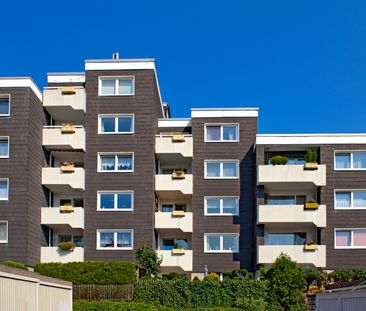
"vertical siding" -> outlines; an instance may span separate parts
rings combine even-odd
[[[72,290],[71,290],[43,285],[41,284],[39,287],[39,311],[61,311],[72,310]]]

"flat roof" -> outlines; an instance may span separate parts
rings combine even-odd
[[[366,133],[318,133],[314,134],[256,134],[256,144],[259,145],[308,145],[331,144],[366,144]]]
[[[10,87],[8,88],[17,87],[27,87],[32,89],[32,90],[36,95],[39,99],[41,102],[43,97],[43,96],[41,91],[31,77],[0,77],[0,87]]]
[[[52,72],[51,73],[47,73],[47,82],[50,83],[84,83],[85,81],[85,72],[60,72],[56,73]]]
[[[191,117],[194,118],[220,118],[233,117],[231,118],[240,117],[258,117],[258,114],[259,108],[192,108],[191,111]]]

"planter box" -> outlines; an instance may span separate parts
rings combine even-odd
[[[184,179],[185,177],[185,173],[182,171],[177,171],[172,173],[172,178],[175,179]]]
[[[318,203],[314,202],[315,203],[306,203],[305,205],[305,209],[318,209]]]
[[[62,173],[71,173],[75,172],[75,169],[73,165],[61,165],[60,169]]]
[[[60,211],[61,212],[66,213],[70,213],[74,212],[74,207],[71,205],[62,205],[62,207],[61,205],[59,209]]]
[[[318,168],[318,163],[305,163],[304,168],[304,170],[317,170]]]
[[[175,255],[183,255],[185,254],[185,250],[183,249],[172,249],[172,254]]]
[[[75,133],[75,128],[71,125],[63,125],[61,129],[61,133],[64,134],[71,134]]]
[[[76,94],[75,88],[73,87],[63,87],[62,90],[62,95],[72,95]]]
[[[184,135],[173,135],[172,138],[172,142],[184,142],[185,140]]]
[[[304,245],[304,251],[314,251],[318,249],[318,246],[316,245]]]
[[[183,217],[185,216],[185,212],[183,211],[173,211],[172,213],[172,217]]]

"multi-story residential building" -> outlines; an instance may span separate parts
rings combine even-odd
[[[224,272],[245,267],[253,272],[259,264],[271,264],[282,251],[301,264],[330,269],[363,266],[362,257],[366,250],[366,147],[366,134],[308,135],[257,135],[258,108],[191,109],[191,118],[182,119],[171,118],[168,104],[162,102],[154,59],[113,59],[86,61],[84,73],[48,73],[48,86],[41,92],[30,78],[0,78],[0,261],[9,259],[21,261],[31,266],[38,262],[105,261],[134,261],[136,248],[143,244],[152,245],[163,258],[162,273],[176,272],[192,276],[202,276],[205,271]],[[319,156],[317,167],[305,165],[305,152],[314,148]],[[276,155],[287,156],[288,165],[271,165],[270,158]],[[62,242],[74,242],[74,251],[63,251],[57,246]]]

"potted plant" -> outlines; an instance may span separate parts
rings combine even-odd
[[[75,171],[74,164],[70,162],[62,162],[61,165],[61,172],[66,173],[73,173]]]
[[[318,247],[316,243],[312,240],[308,241],[304,244],[304,251],[314,251],[318,249]]]
[[[172,174],[172,178],[175,179],[184,179],[185,177],[185,173],[183,169],[176,169],[178,170],[174,170],[174,172]]]
[[[271,157],[270,160],[270,164],[275,165],[286,165],[288,162],[288,158],[284,156],[278,155]]]
[[[62,251],[66,252],[69,251],[73,251],[75,248],[76,247],[74,243],[72,242],[62,242],[58,244],[58,248]]]
[[[175,255],[184,255],[185,253],[183,246],[176,242],[175,242],[172,250],[172,254]]]
[[[172,142],[184,142],[185,140],[185,138],[183,134],[173,134],[172,138]]]
[[[68,123],[64,123],[62,124],[61,133],[64,134],[71,134],[75,133],[75,129],[74,126]]]
[[[305,162],[304,169],[307,170],[316,170],[318,169],[318,165],[317,161],[318,157],[317,149],[308,149],[305,156],[306,164]]]
[[[309,200],[306,202],[305,209],[318,209],[318,204],[314,199],[310,199],[312,200]]]
[[[65,213],[70,213],[74,212],[74,208],[71,203],[66,203],[62,205],[61,204],[59,208],[60,212]]]
[[[72,95],[76,94],[75,88],[73,87],[62,87],[62,91],[61,89],[62,95]]]

